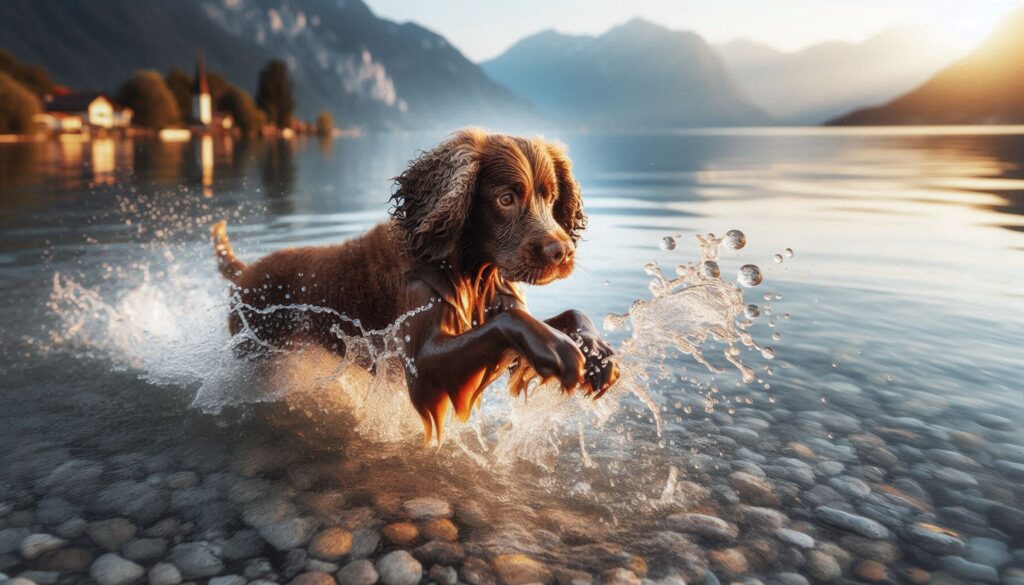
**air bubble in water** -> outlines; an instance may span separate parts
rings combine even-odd
[[[776,263],[782,263],[783,261],[783,256],[780,254],[774,254],[773,259]]]
[[[742,266],[739,270],[737,279],[740,284],[746,287],[751,287],[759,285],[762,281],[763,277],[760,268],[757,266],[752,264],[748,264]]]
[[[676,239],[671,236],[666,236],[661,239],[660,248],[663,250],[670,251],[676,249]]]
[[[734,229],[726,232],[724,239],[726,246],[734,250],[742,249],[746,243],[746,238],[744,232]]]
[[[720,268],[716,261],[709,260],[702,263],[702,271],[705,277],[712,278],[716,278],[720,276]]]
[[[792,248],[786,248],[784,251],[784,255],[788,258],[792,258],[794,256],[794,252]]]
[[[770,347],[764,347],[761,352],[762,356],[767,359],[774,359],[775,355],[774,349]]]
[[[745,316],[749,319],[754,319],[760,316],[760,311],[759,307],[755,304],[749,304],[745,306],[744,312]]]

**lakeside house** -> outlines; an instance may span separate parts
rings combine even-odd
[[[33,118],[38,127],[47,131],[59,133],[86,133],[125,129],[130,126],[133,112],[130,108],[120,106],[105,93],[65,93],[47,96],[43,103],[44,111]]]

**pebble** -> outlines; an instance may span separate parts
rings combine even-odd
[[[232,560],[241,560],[256,557],[264,552],[266,547],[264,541],[255,530],[240,530],[226,540],[218,542],[220,546],[222,555],[225,559]]]
[[[218,574],[225,568],[220,556],[220,550],[208,542],[199,541],[176,545],[171,552],[171,560],[178,568],[184,578],[188,579],[212,577]]]
[[[338,560],[348,555],[352,548],[353,536],[351,532],[345,529],[338,527],[332,527],[318,533],[311,541],[308,550],[309,554],[314,557],[325,560]]]
[[[422,577],[422,565],[411,555],[405,551],[399,550],[387,554],[378,559],[376,563],[376,569],[381,581],[385,585],[417,585]]]
[[[834,557],[818,550],[812,550],[807,555],[805,569],[808,575],[814,580],[824,582],[831,582],[837,580],[842,574],[842,569]]]
[[[779,500],[770,482],[766,479],[745,471],[736,471],[728,476],[730,486],[736,491],[743,500],[755,505],[768,506],[778,506]]]
[[[941,556],[954,555],[964,549],[965,544],[958,534],[950,530],[935,525],[924,523],[916,523],[905,529],[902,535],[906,540],[930,553]]]
[[[993,525],[1018,538],[1024,539],[1024,510],[1000,504],[996,504],[989,507],[986,513],[989,520]]]
[[[299,517],[281,520],[259,528],[258,532],[261,537],[275,548],[282,551],[294,549],[305,545],[312,537],[317,527],[316,519]]]
[[[826,506],[820,506],[814,510],[816,517],[830,525],[850,531],[870,539],[885,539],[891,537],[890,531],[881,524],[868,518],[856,515]]]
[[[450,542],[455,542],[458,538],[458,528],[450,519],[437,517],[429,520],[423,524],[422,531],[424,537],[429,540],[438,540]]]
[[[846,476],[838,476],[829,479],[829,486],[841,494],[848,498],[857,500],[865,498],[871,494],[871,488],[863,481],[857,478]]]
[[[742,550],[735,548],[729,548],[725,549],[708,551],[707,555],[712,564],[726,573],[733,575],[739,575],[748,572],[749,568],[747,559]]]
[[[353,542],[349,557],[355,559],[367,557],[375,551],[380,541],[380,533],[372,529],[361,529],[353,532]]]
[[[781,528],[787,523],[788,519],[783,513],[777,510],[769,508],[753,506],[741,506],[737,509],[739,516],[739,521],[742,526],[751,531],[771,531]]]
[[[419,539],[419,528],[414,524],[410,522],[399,522],[386,525],[382,530],[382,533],[387,540],[395,544],[402,546],[406,546],[410,545]]]
[[[788,572],[783,572],[775,575],[774,574],[773,581],[779,585],[809,585],[809,582],[806,577],[798,573]]]
[[[65,539],[75,539],[80,537],[85,534],[88,526],[88,522],[81,518],[72,518],[60,524],[55,530],[56,534]]]
[[[852,535],[846,535],[841,538],[839,542],[841,547],[856,556],[866,559],[884,563],[889,563],[900,559],[902,555],[898,546],[891,541],[885,540],[875,540]]]
[[[154,564],[150,569],[148,573],[148,581],[149,585],[179,585],[182,581],[182,575],[176,566],[170,563],[163,562]]]
[[[407,514],[414,519],[424,519],[434,517],[451,517],[452,513],[452,509],[449,503],[435,498],[427,497],[422,497],[405,501],[403,507]]]
[[[6,554],[19,551],[21,544],[31,533],[27,528],[7,528],[5,529],[0,529],[0,554]]]
[[[340,569],[335,576],[339,585],[374,585],[379,580],[379,574],[371,561],[363,559],[349,563]]]
[[[856,566],[854,570],[854,574],[865,581],[875,583],[886,579],[887,575],[887,571],[886,567],[883,563],[873,560],[861,560]]]
[[[88,550],[81,548],[64,548],[44,554],[36,563],[36,568],[40,570],[62,572],[82,572],[87,571],[93,560],[93,554]]]
[[[112,553],[106,553],[94,561],[90,567],[89,574],[99,585],[126,585],[140,579],[145,573],[144,567]]]
[[[336,585],[335,579],[328,572],[316,571],[309,571],[298,575],[291,581],[289,585]],[[244,581],[241,585],[244,585]]]
[[[429,565],[433,564],[450,565],[455,565],[459,564],[464,560],[465,554],[463,547],[459,544],[441,541],[431,541],[418,547],[413,551],[413,555],[424,564]]]
[[[687,514],[671,514],[667,519],[669,526],[679,532],[694,534],[707,540],[720,541],[731,541],[738,537],[738,530],[735,526],[724,520],[714,516],[699,514]]]
[[[237,575],[224,575],[212,578],[208,581],[208,585],[246,585],[246,580],[244,577]]]
[[[945,556],[940,559],[943,569],[956,576],[971,581],[977,581],[989,583],[999,583],[999,577],[995,568],[981,564],[971,562],[959,556]]]
[[[1004,542],[990,538],[978,537],[972,537],[967,542],[967,548],[964,555],[970,561],[992,567],[997,568],[1009,563],[1013,560],[1013,556],[1009,551],[1007,546]]]
[[[452,566],[433,565],[427,573],[427,580],[438,585],[456,585],[458,581],[458,573]]]
[[[135,536],[137,528],[133,523],[124,518],[114,518],[112,519],[90,522],[86,530],[87,534],[95,543],[109,551],[116,551]]]
[[[642,580],[632,571],[628,569],[620,567],[616,567],[607,571],[602,574],[602,585],[642,585]]]
[[[553,584],[553,575],[549,569],[541,563],[527,556],[519,554],[496,555],[492,560],[492,564],[497,577],[502,585],[525,585],[533,583],[542,583],[548,585]]]
[[[810,549],[814,548],[815,544],[814,538],[807,534],[792,529],[784,528],[777,528],[774,533],[779,540],[802,549]]]
[[[163,539],[145,538],[131,540],[122,547],[121,552],[124,557],[130,560],[143,563],[155,560],[163,557],[167,550],[168,546],[167,541]]]
[[[47,552],[58,549],[66,545],[67,541],[61,538],[48,534],[39,533],[37,534],[32,534],[24,538],[20,545],[20,553],[22,557],[28,560],[32,560],[37,558]]]

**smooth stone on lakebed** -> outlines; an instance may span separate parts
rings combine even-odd
[[[338,527],[332,527],[324,530],[315,536],[308,547],[309,554],[314,557],[325,560],[336,560],[348,555],[352,547],[353,537],[352,533],[345,529]]]
[[[89,572],[90,576],[100,585],[126,585],[135,581],[145,574],[144,568],[113,553],[106,553],[93,562]]]
[[[183,577],[189,579],[211,577],[218,574],[225,568],[220,556],[220,550],[206,541],[195,542],[180,544],[172,548],[171,559],[179,569]]]
[[[301,517],[284,519],[262,527],[258,531],[260,536],[278,550],[286,551],[300,547],[306,544],[313,536],[318,524],[315,519]]]
[[[371,561],[363,559],[349,563],[340,569],[335,575],[339,585],[375,585],[379,578],[379,574]]]
[[[387,554],[376,561],[376,569],[382,582],[386,585],[417,585],[422,577],[422,564],[407,552],[399,550]]]
[[[245,585],[247,581],[244,577],[237,575],[225,575],[212,578],[208,581],[208,585]]]
[[[148,572],[148,579],[149,585],[179,585],[182,581],[182,575],[176,566],[170,563],[162,562],[154,565]]]
[[[20,552],[22,557],[28,560],[32,560],[37,558],[47,552],[58,549],[67,544],[66,540],[47,534],[32,534],[24,538],[20,545]]]
[[[452,514],[452,509],[449,503],[436,498],[424,497],[407,500],[404,502],[403,507],[407,514],[414,519],[424,519],[434,517],[450,517]]]
[[[816,581],[825,582],[831,582],[840,578],[842,574],[842,568],[834,557],[828,554],[818,550],[812,550],[807,554],[804,569],[809,576]]]
[[[978,537],[968,539],[967,546],[964,556],[970,561],[997,568],[1009,563],[1013,560],[1013,556],[1009,551],[1008,546],[1002,541],[990,538]]]
[[[746,471],[736,471],[728,476],[729,484],[739,495],[743,500],[756,505],[762,505],[773,506],[778,505],[779,501],[770,482],[767,479]]]
[[[815,516],[827,524],[873,539],[886,539],[891,537],[890,531],[880,523],[865,517],[852,514],[833,508],[821,506],[815,509]]]
[[[504,585],[526,585],[532,583],[542,583],[549,585],[553,582],[553,576],[550,570],[540,562],[521,554],[507,554],[495,556],[492,560],[492,564],[499,581]]]
[[[788,544],[804,549],[810,549],[814,548],[815,544],[814,538],[807,534],[796,530],[785,528],[777,528],[774,533],[778,539]]]
[[[113,519],[91,522],[87,527],[86,531],[89,536],[95,543],[109,551],[115,551],[134,537],[137,529],[133,523],[124,518],[113,518]]]
[[[907,527],[902,533],[903,538],[930,553],[942,556],[955,555],[964,549],[965,543],[956,532],[936,525],[920,522]]]
[[[940,560],[944,569],[955,576],[971,581],[977,581],[989,583],[999,583],[999,577],[995,568],[977,563],[970,562],[963,558],[958,556],[943,556]]]
[[[124,557],[130,560],[138,562],[148,562],[163,557],[166,552],[168,545],[167,541],[163,539],[143,538],[130,541],[122,547],[121,552]]]
[[[671,514],[666,520],[675,531],[693,534],[709,540],[730,541],[738,537],[738,530],[735,526],[724,520],[714,516],[691,513]]]

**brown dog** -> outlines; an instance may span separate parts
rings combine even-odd
[[[211,230],[221,273],[234,284],[243,304],[228,319],[232,335],[245,328],[266,343],[282,348],[313,342],[344,355],[343,336],[384,329],[409,310],[420,308],[397,332],[406,357],[406,379],[412,403],[423,418],[428,443],[433,431],[440,440],[449,406],[465,421],[484,388],[514,363],[511,390],[519,394],[536,372],[543,379],[557,379],[566,392],[580,385],[598,397],[619,377],[609,348],[588,317],[573,309],[542,322],[529,315],[519,283],[545,284],[573,273],[575,248],[586,222],[579,188],[571,173],[571,163],[561,146],[537,138],[527,139],[468,129],[457,132],[434,149],[421,155],[396,180],[392,218],[358,238],[334,246],[285,249],[247,265],[236,258],[228,242],[223,221]],[[328,312],[293,307],[300,304],[324,307]]]

